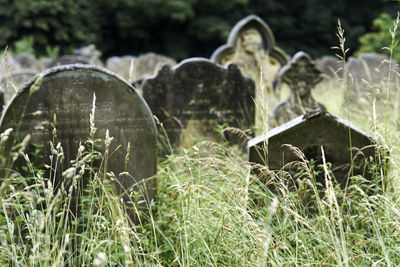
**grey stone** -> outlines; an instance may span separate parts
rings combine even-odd
[[[23,70],[18,70],[10,72],[8,74],[1,76],[0,81],[0,89],[1,91],[4,95],[4,103],[6,104],[10,101],[13,96],[22,86],[22,85],[28,81],[36,75],[36,72],[30,69],[21,69]]]
[[[8,142],[4,153],[8,154],[14,139],[18,144],[27,134],[32,135],[26,153],[32,152],[32,144],[42,144],[45,163],[50,165],[48,161],[50,153],[49,143],[53,138],[51,123],[56,114],[56,123],[57,135],[55,139],[55,145],[60,141],[64,151],[64,160],[57,170],[55,182],[56,187],[60,185],[62,171],[69,168],[72,160],[76,159],[80,143],[84,144],[90,133],[90,117],[94,93],[96,97],[94,122],[97,129],[94,138],[99,140],[99,150],[104,152],[104,141],[107,129],[109,130],[109,135],[114,138],[110,146],[110,152],[108,160],[107,172],[113,172],[119,182],[114,182],[117,191],[126,202],[127,196],[122,193],[134,186],[132,190],[141,190],[147,200],[152,199],[154,195],[155,180],[151,178],[156,174],[156,127],[151,112],[142,97],[127,83],[115,75],[101,68],[77,64],[52,68],[43,73],[30,83],[24,86],[12,100],[3,114],[0,126],[1,133],[9,128],[14,128],[12,135]],[[42,76],[40,87],[35,90],[31,86]],[[130,144],[129,162],[125,165],[127,149]],[[13,169],[20,170],[21,165],[16,164]],[[141,186],[135,184],[145,182]],[[130,175],[123,175],[126,171]],[[114,151],[120,144],[120,148]]]
[[[5,74],[13,71],[18,70],[21,68],[20,65],[11,54],[7,53],[6,56],[4,55],[1,56],[0,61],[0,75],[5,75]]]
[[[322,80],[321,73],[316,67],[314,63],[309,56],[309,55],[301,51],[296,53],[289,63],[282,68],[279,73],[279,77],[283,83],[287,84],[291,90],[291,93],[287,99],[279,103],[275,108],[273,114],[274,118],[279,125],[290,120],[298,116],[317,109],[321,109],[322,111],[326,111],[325,107],[314,99],[312,95],[311,90]]]
[[[65,65],[76,64],[90,64],[89,60],[85,57],[84,56],[72,55],[64,55],[66,56],[62,56],[57,59],[53,60],[49,67],[51,68],[52,67]]]
[[[315,60],[315,63],[318,70],[327,77],[330,78],[338,78],[342,76],[341,68],[342,69],[343,68],[343,64],[339,59],[339,58],[332,56],[322,56],[324,57]]]
[[[245,129],[250,128],[254,123],[254,114],[255,110],[254,99],[254,82],[250,79],[243,76],[237,66],[233,64],[223,67],[215,64],[209,60],[202,58],[190,58],[181,62],[173,68],[168,65],[164,65],[159,71],[156,77],[149,78],[144,80],[142,85],[143,95],[154,114],[163,124],[167,132],[170,141],[174,148],[180,144],[182,130],[193,125],[193,122],[203,122],[198,129],[202,131],[213,131],[217,124],[226,124],[230,126]]]
[[[357,104],[363,103],[369,106],[371,105],[374,98],[376,98],[378,103],[386,102],[386,90],[388,81],[389,65],[390,63],[390,81],[393,87],[398,86],[399,79],[398,78],[399,68],[397,62],[393,60],[390,62],[387,56],[373,53],[364,53],[366,54],[361,54],[356,58],[350,57],[346,65],[348,76],[348,90],[350,102]],[[395,94],[395,90],[391,90],[390,98],[393,98]],[[358,105],[349,105],[355,108]],[[344,93],[344,98],[346,98],[346,90]]]
[[[39,72],[44,70],[45,69],[43,65],[32,55],[31,54],[23,53],[24,54],[17,55],[15,58],[15,59],[19,64],[21,69],[30,69],[36,72]]]
[[[75,55],[84,57],[88,59],[90,65],[104,66],[101,60],[101,57],[102,53],[98,50],[97,50],[95,45],[94,44],[90,44],[90,45],[76,49],[74,52]]]
[[[107,59],[106,64],[106,68],[116,73],[126,80],[130,81],[134,80],[134,64],[136,57],[128,55],[120,57],[111,57]]]
[[[156,75],[161,66],[166,64],[171,66],[172,67],[176,65],[177,64],[175,60],[171,58],[153,53],[147,53],[137,57],[134,62],[134,75],[133,79],[136,80]]]
[[[227,43],[217,48],[211,56],[211,60],[216,63],[223,65],[229,62],[236,64],[244,75],[249,77],[255,81],[256,89],[256,103],[258,107],[256,111],[256,117],[261,118],[268,116],[269,110],[266,110],[276,105],[279,100],[279,92],[277,76],[279,69],[287,63],[289,57],[280,48],[275,45],[275,38],[269,26],[259,17],[254,15],[250,15],[239,21],[233,28],[230,33]],[[257,128],[262,128],[262,125],[256,125]]]
[[[300,159],[286,144],[294,146],[301,150],[308,161],[314,159],[314,165],[317,169],[322,162],[321,146],[323,147],[325,158],[327,163],[331,163],[331,169],[334,176],[338,183],[345,185],[350,171],[351,159],[350,150],[349,129],[351,134],[352,153],[353,163],[353,174],[356,175],[360,174],[367,178],[371,177],[367,169],[370,157],[374,158],[374,150],[372,138],[369,135],[349,124],[345,121],[327,113],[319,112],[314,112],[296,118],[280,126],[270,130],[266,135],[261,135],[253,139],[248,142],[248,160],[251,162],[266,165],[273,171],[282,169],[292,174],[298,172],[291,164],[287,164],[295,161],[300,161]],[[319,182],[324,182],[324,172],[319,168],[321,173],[318,177]]]

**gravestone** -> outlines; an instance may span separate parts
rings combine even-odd
[[[247,76],[255,81],[256,87],[257,112],[268,113],[265,107],[267,103],[270,110],[278,102],[279,98],[273,91],[277,92],[277,75],[280,68],[286,64],[288,60],[288,56],[280,48],[275,45],[275,38],[269,26],[259,17],[254,15],[250,15],[237,23],[233,28],[230,33],[227,43],[217,48],[211,56],[211,60],[216,63],[223,65],[229,62],[236,64],[240,69],[243,75]]]
[[[146,77],[155,76],[162,65],[167,64],[171,66],[172,67],[176,65],[177,64],[175,60],[171,58],[153,53],[147,53],[137,57],[134,62],[134,73],[133,80],[143,79]]]
[[[33,55],[26,53],[22,53],[24,54],[17,55],[15,58],[15,59],[19,64],[21,69],[30,69],[35,72],[39,72],[45,69],[45,68]]]
[[[318,70],[324,75],[329,78],[338,78],[342,76],[342,74],[340,70],[343,68],[343,64],[339,59],[339,58],[332,56],[323,56],[323,57],[316,60],[315,63]]]
[[[106,68],[116,73],[126,80],[127,81],[132,81],[134,78],[134,64],[136,57],[128,55],[120,57],[118,57],[114,56],[107,59],[106,64]]]
[[[345,185],[350,171],[351,159],[353,157],[353,175],[362,175],[366,178],[370,178],[367,169],[369,157],[374,158],[374,149],[372,140],[369,135],[347,123],[347,122],[328,113],[320,112],[313,112],[296,118],[280,126],[270,130],[266,135],[261,135],[253,139],[248,142],[248,159],[250,162],[257,163],[268,166],[270,170],[276,171],[282,169],[292,174],[299,171],[291,168],[289,163],[301,160],[285,143],[299,148],[304,154],[306,158],[309,162],[312,158],[317,171],[321,171],[318,181],[323,183],[324,179],[324,172],[318,166],[323,163],[322,159],[321,146],[323,147],[326,162],[331,164],[331,169],[335,178],[341,185]],[[352,156],[350,153],[349,129],[351,134]]]
[[[250,128],[254,123],[254,116],[255,108],[253,100],[254,96],[254,82],[250,79],[243,76],[237,66],[233,64],[223,67],[215,64],[209,60],[202,58],[189,58],[172,67],[165,64],[159,71],[157,76],[146,79],[142,82],[143,95],[154,114],[163,124],[166,130],[169,140],[174,148],[180,144],[182,130],[193,127],[202,132],[213,132],[217,125],[225,124],[234,127],[245,129]]]
[[[36,75],[36,72],[30,69],[23,69],[21,70],[13,71],[5,75],[1,76],[0,81],[0,89],[4,96],[4,104],[6,104],[10,101],[12,97],[21,87],[21,86]]]
[[[357,109],[361,106],[356,104],[364,104],[368,109],[372,105],[373,99],[376,98],[378,104],[386,102],[386,91],[388,82],[389,64],[390,66],[390,72],[391,92],[390,99],[394,98],[397,91],[392,89],[397,88],[399,80],[397,74],[400,70],[396,61],[392,60],[392,62],[384,55],[372,53],[364,53],[366,54],[361,54],[356,58],[350,57],[346,64],[348,75],[348,90],[350,102],[351,102],[350,107]],[[347,98],[345,90],[344,94],[344,98]]]
[[[101,60],[101,53],[96,47],[94,44],[90,44],[90,45],[77,49],[74,51],[74,55],[79,56],[85,57],[91,65],[103,66],[103,64]]]
[[[322,80],[321,73],[316,67],[309,56],[309,55],[301,51],[296,53],[289,63],[282,68],[279,73],[279,77],[283,83],[285,83],[289,86],[291,93],[287,99],[279,103],[275,108],[273,112],[273,116],[278,125],[288,121],[298,116],[317,109],[321,109],[322,111],[326,111],[325,107],[316,101],[311,94],[311,90]]]
[[[77,64],[53,68],[46,71],[21,89],[11,102],[3,114],[0,126],[1,132],[9,128],[14,128],[12,135],[7,144],[5,152],[8,156],[13,141],[20,142],[28,134],[32,135],[26,153],[32,152],[33,144],[42,144],[45,164],[51,165],[47,162],[50,154],[49,142],[53,139],[51,123],[56,114],[56,125],[57,135],[55,139],[55,145],[60,141],[64,151],[64,160],[61,169],[57,169],[55,185],[59,186],[62,178],[60,173],[70,167],[71,160],[76,159],[80,142],[83,143],[88,139],[90,131],[90,123],[89,119],[92,108],[94,93],[96,97],[94,122],[97,129],[94,138],[100,140],[98,143],[100,151],[104,151],[104,141],[107,129],[109,130],[109,135],[114,138],[110,146],[110,156],[108,160],[107,172],[113,172],[119,181],[114,183],[118,193],[122,193],[134,186],[134,190],[139,188],[147,200],[154,198],[154,179],[146,179],[154,176],[156,172],[156,128],[151,112],[142,97],[127,83],[112,73],[97,67]],[[32,86],[38,79],[42,79],[40,87],[35,90]],[[130,146],[129,161],[126,165],[127,146]],[[144,187],[135,185],[144,181]],[[17,164],[14,169],[20,170],[21,166]],[[123,200],[127,200],[127,195],[122,195]],[[123,175],[126,171],[131,175]],[[114,151],[120,144],[120,148]],[[117,184],[121,184],[122,188]]]
[[[54,60],[53,61],[50,65],[49,68],[57,66],[67,65],[74,64],[90,64],[89,60],[86,57],[77,55],[64,55],[66,56],[62,56]]]

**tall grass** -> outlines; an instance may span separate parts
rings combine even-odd
[[[369,168],[372,178],[367,180],[360,176],[351,176],[346,189],[337,185],[324,156],[322,166],[316,166],[296,148],[292,148],[298,156],[298,161],[292,164],[297,166],[299,171],[295,175],[281,171],[272,172],[266,166],[257,166],[247,162],[246,155],[239,148],[205,141],[166,158],[160,159],[157,176],[158,192],[154,201],[140,212],[140,221],[135,224],[130,221],[120,198],[114,194],[112,181],[116,178],[106,164],[112,154],[107,150],[113,138],[107,135],[99,141],[94,138],[95,124],[92,120],[87,140],[80,145],[71,167],[62,173],[64,183],[56,191],[52,182],[58,165],[63,161],[64,151],[59,143],[51,142],[52,155],[47,165],[39,166],[32,164],[34,155],[24,154],[23,149],[17,151],[26,163],[23,174],[12,171],[1,177],[0,196],[0,265],[27,266],[240,266],[372,266],[396,266],[400,264],[400,209],[397,186],[400,159],[398,114],[397,105],[389,105],[387,115],[376,114],[369,120],[370,132],[378,141],[377,150],[390,152],[389,157],[384,153],[377,153],[377,158]],[[352,116],[352,123],[364,125],[366,119]],[[288,183],[295,179],[297,187],[296,191],[289,190]],[[0,136],[0,150],[6,141],[8,132]],[[325,180],[323,184],[318,183],[316,177],[321,171]],[[104,153],[95,149],[99,143],[103,143]],[[77,202],[77,192],[83,192]],[[271,177],[267,182],[263,177]],[[259,175],[253,173],[256,168]]]

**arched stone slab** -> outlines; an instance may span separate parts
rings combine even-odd
[[[94,122],[96,129],[95,138],[99,139],[100,151],[104,151],[104,142],[107,128],[109,131],[109,135],[114,138],[110,146],[111,153],[120,145],[122,146],[111,154],[108,163],[107,172],[113,172],[119,181],[115,183],[118,192],[122,193],[136,184],[154,176],[156,172],[156,129],[152,114],[142,97],[137,93],[133,87],[117,76],[101,68],[77,64],[52,68],[43,73],[21,89],[14,97],[3,114],[0,127],[1,132],[9,128],[14,129],[7,145],[5,153],[10,150],[11,145],[21,142],[28,133],[32,136],[29,144],[43,144],[44,162],[49,165],[48,160],[50,153],[49,142],[53,139],[51,123],[56,114],[56,123],[57,135],[54,142],[61,142],[64,152],[65,159],[57,172],[55,184],[59,186],[62,178],[60,173],[70,167],[70,161],[76,158],[80,142],[87,140],[90,132],[90,123],[89,119],[92,107],[94,93],[96,97]],[[148,200],[154,197],[154,179],[150,179],[145,185],[145,195]],[[40,87],[36,89],[32,86],[38,79],[42,79]],[[129,162],[125,165],[128,144],[130,145]],[[26,148],[28,153],[33,150],[30,145]],[[130,176],[120,174],[125,172],[129,172]],[[17,170],[21,167],[17,165],[12,167]],[[118,187],[118,183],[122,184],[122,188]]]

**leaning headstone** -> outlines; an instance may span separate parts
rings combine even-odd
[[[250,15],[237,23],[231,31],[226,44],[221,46],[215,50],[210,59],[218,64],[224,65],[229,62],[236,64],[240,69],[243,75],[247,76],[254,80],[256,85],[256,102],[258,107],[257,112],[265,113],[277,103],[278,97],[272,91],[276,89],[277,83],[276,76],[280,68],[286,64],[288,60],[288,56],[280,48],[275,45],[275,38],[269,26],[259,17],[254,15]],[[263,116],[267,114],[260,114],[259,116]],[[268,107],[264,106],[268,103]]]
[[[85,57],[84,56],[72,55],[64,55],[66,56],[62,56],[52,62],[49,67],[53,67],[57,66],[75,64],[90,64],[89,60]]]
[[[296,53],[289,63],[282,68],[279,73],[279,77],[283,83],[287,84],[291,90],[291,93],[287,99],[279,103],[275,108],[273,112],[273,116],[278,125],[286,122],[298,116],[317,109],[321,109],[322,111],[326,111],[325,107],[314,99],[310,91],[322,80],[321,73],[316,67],[314,63],[309,56],[309,55],[301,51]]]
[[[289,163],[301,160],[296,152],[286,144],[293,146],[299,149],[304,153],[305,158],[309,161],[313,160],[313,165],[317,168],[323,164],[321,147],[323,147],[324,154],[326,161],[336,180],[343,186],[345,185],[349,174],[354,175],[361,175],[367,179],[370,175],[367,168],[370,157],[374,158],[374,151],[373,142],[370,136],[362,131],[354,127],[343,120],[327,113],[319,112],[313,112],[296,118],[276,128],[272,129],[265,135],[258,136],[248,142],[248,161],[268,166],[269,170],[275,171],[282,170],[287,171],[293,175],[299,172],[294,165]],[[318,182],[324,182],[324,171],[320,169],[316,169],[321,172],[318,178]],[[351,135],[351,141],[349,137],[349,131]]]
[[[6,104],[10,101],[13,96],[21,87],[21,86],[36,75],[36,72],[30,69],[24,69],[20,70],[14,71],[0,77],[0,89],[4,96],[4,103]]]
[[[61,173],[71,166],[71,160],[75,160],[80,146],[87,140],[92,129],[90,120],[95,94],[95,106],[94,127],[97,129],[94,136],[100,151],[104,151],[106,131],[109,130],[109,136],[114,137],[109,148],[110,153],[107,157],[107,173],[113,172],[117,179],[114,183],[117,191],[125,201],[129,198],[123,193],[130,190],[140,190],[147,200],[154,197],[154,179],[147,179],[154,176],[156,172],[156,127],[151,112],[142,97],[127,83],[115,75],[103,69],[79,64],[58,67],[47,70],[31,82],[23,87],[12,100],[3,114],[0,127],[1,133],[10,128],[14,129],[5,149],[5,154],[9,153],[14,141],[18,143],[27,135],[31,135],[27,153],[32,152],[35,144],[43,144],[43,153],[46,165],[51,153],[49,143],[54,137],[55,145],[61,141],[65,158],[61,168],[56,170],[55,186],[60,186],[62,179]],[[56,122],[56,135],[54,136],[53,130],[50,124]],[[21,170],[21,166],[17,164],[13,169]],[[135,184],[145,182],[140,186]]]
[[[324,75],[329,78],[337,78],[341,77],[341,69],[343,69],[343,64],[337,57],[331,56],[322,56],[324,57],[315,60],[315,63],[318,70]]]
[[[89,64],[93,65],[102,66],[103,64],[101,60],[101,53],[96,47],[94,44],[90,44],[90,45],[83,47],[80,48],[75,50],[74,53],[77,56],[81,56],[87,58],[89,62]]]
[[[348,75],[348,94],[351,106],[359,108],[359,104],[364,104],[369,108],[372,104],[374,97],[377,101],[377,103],[384,103],[386,100],[386,92],[390,71],[390,82],[392,86],[390,98],[393,99],[396,91],[392,89],[397,86],[399,81],[398,74],[400,69],[396,61],[393,60],[390,62],[387,56],[373,53],[366,53],[364,54],[360,54],[357,58],[351,57],[346,64]],[[347,98],[345,91],[343,96]]]
[[[145,79],[142,84],[143,95],[154,114],[163,124],[173,148],[180,144],[182,130],[193,127],[200,131],[213,131],[219,125],[224,124],[228,126],[244,129],[250,128],[254,123],[254,114],[255,110],[254,99],[254,82],[250,79],[243,76],[237,66],[233,64],[223,67],[203,58],[191,58],[183,61],[172,68],[168,65],[164,65],[155,77]]]
[[[131,81],[134,80],[134,64],[136,57],[128,55],[120,57],[118,57],[114,56],[107,59],[106,64],[106,68],[116,73],[127,81]]]

